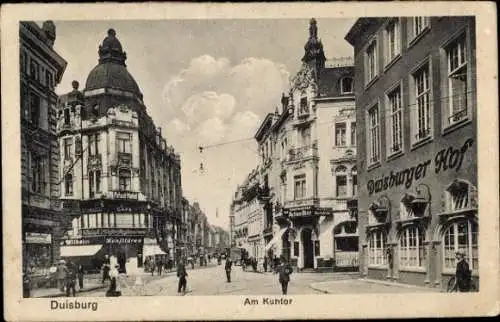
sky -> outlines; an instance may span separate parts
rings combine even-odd
[[[162,128],[162,134],[181,156],[183,195],[192,203],[197,201],[205,212],[210,223],[228,229],[229,225],[229,207],[237,185],[242,183],[248,174],[258,163],[257,143],[252,139],[266,113],[272,113],[279,104],[282,92],[288,92],[290,78],[299,70],[308,35],[309,17],[303,19],[189,20],[95,21],[55,21],[57,37],[55,43],[55,49],[68,63],[61,82],[56,89],[57,94],[69,93],[73,79],[79,81],[80,89],[84,89],[87,75],[98,62],[98,47],[106,36],[108,28],[113,28],[127,55],[127,68],[138,84],[143,94],[146,108],[157,126]],[[318,35],[323,42],[326,58],[353,56],[353,49],[343,38],[355,21],[354,19],[317,19]],[[251,139],[229,144],[225,143],[244,139]],[[209,146],[200,153],[199,146]],[[204,170],[200,171],[201,162]]]

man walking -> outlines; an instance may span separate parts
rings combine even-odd
[[[181,259],[179,262],[177,269],[177,277],[179,278],[178,285],[178,293],[181,293],[181,289],[183,294],[186,292],[186,287],[187,283],[186,276],[188,276],[184,262],[184,259]]]
[[[158,276],[161,276],[163,265],[162,261],[160,258],[157,263],[157,266]]]
[[[83,288],[84,271],[84,270],[82,265],[80,264],[78,267],[78,280],[80,292]]]
[[[66,284],[66,281],[68,273],[68,269],[64,260],[60,260],[56,271],[57,285],[59,289],[59,290],[63,292]]]
[[[225,266],[225,273],[226,271],[227,282],[230,283],[231,281],[231,276],[232,262],[230,258],[229,257],[226,259]]]
[[[462,252],[456,252],[457,265],[456,270],[456,286],[460,292],[469,292],[470,290],[471,273],[469,267],[469,265],[465,259],[465,254]]]
[[[264,272],[267,272],[267,256],[264,256],[263,264]]]
[[[287,294],[287,290],[288,284],[290,280],[290,274],[292,273],[292,269],[290,265],[284,257],[282,257],[280,266],[278,267],[279,277],[279,281],[282,287],[282,294],[285,295]]]
[[[66,296],[69,297],[71,293],[74,298],[76,295],[76,280],[77,276],[76,267],[73,263],[68,263],[67,273],[66,278]],[[70,294],[70,290],[72,291]]]

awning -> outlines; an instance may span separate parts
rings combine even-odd
[[[60,256],[63,257],[69,257],[88,256],[92,256],[96,254],[103,246],[104,245],[78,245],[76,246],[61,246],[60,249]]]
[[[270,251],[268,250],[279,241],[280,241],[283,235],[286,231],[289,228],[283,228],[275,235],[273,237],[269,243],[265,246],[265,251]]]
[[[159,245],[155,244],[151,245],[144,245],[143,250],[143,255],[144,257],[148,256],[161,255],[165,255],[166,253],[162,250],[161,249]]]

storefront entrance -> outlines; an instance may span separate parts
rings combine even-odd
[[[309,229],[303,229],[302,232],[303,254],[304,262],[304,268],[314,268],[313,243],[311,236],[312,231],[308,228]]]

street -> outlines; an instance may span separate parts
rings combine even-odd
[[[232,283],[227,283],[223,265],[213,267],[190,269],[188,271],[186,296],[215,295],[281,295],[281,289],[278,279],[278,275],[273,273],[256,273],[249,271],[243,271],[239,265],[232,268]],[[394,285],[382,285],[359,280],[357,273],[298,273],[294,272],[291,276],[291,281],[288,288],[288,295],[309,294],[340,293],[403,293],[419,291],[423,292],[432,290],[418,289],[410,289],[406,287]],[[178,296],[177,287],[178,280],[174,271],[163,277],[156,277],[152,279],[146,275],[140,277],[141,284],[136,282],[137,277],[121,277],[120,288],[123,296]],[[100,297],[105,296],[105,289],[80,294],[77,296],[94,297]],[[326,285],[327,291],[322,290],[322,285]]]

